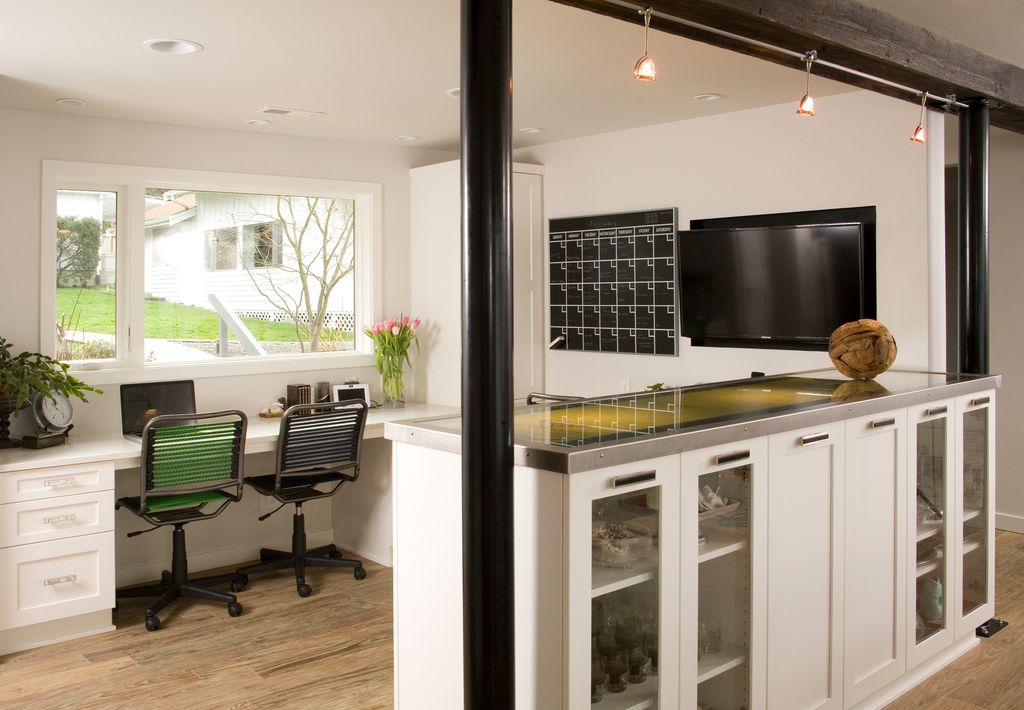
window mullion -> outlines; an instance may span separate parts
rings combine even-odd
[[[119,275],[127,287],[118,290],[118,314],[127,325],[123,336],[128,367],[142,367],[145,361],[145,183],[141,180],[133,180],[125,188],[123,233],[127,236],[118,243],[119,272],[123,262],[124,270]]]

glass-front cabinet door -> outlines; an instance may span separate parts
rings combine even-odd
[[[765,522],[763,514],[754,506],[759,494],[756,490],[763,484],[767,457],[766,439],[758,439],[684,453],[682,553],[683,565],[682,583],[681,708],[740,710],[764,707],[763,656],[764,627],[757,622],[763,605],[754,595],[756,575],[764,586],[758,547],[766,537],[754,531]]]
[[[679,512],[679,455],[566,476],[569,527],[567,539],[569,566],[566,615],[568,622],[566,708],[592,707],[609,710],[674,709],[678,707],[678,678]]]
[[[952,642],[954,621],[954,542],[955,512],[953,479],[954,445],[954,401],[946,400],[909,408],[908,449],[911,455],[908,497],[910,529],[909,544],[910,548],[908,586],[908,667],[912,668]]]
[[[957,413],[960,428],[958,441],[956,494],[957,576],[959,582],[956,630],[957,638],[974,632],[975,628],[993,615],[994,607],[994,398],[994,393],[990,391],[957,398]]]

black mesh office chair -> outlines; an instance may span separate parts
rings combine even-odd
[[[241,499],[244,444],[247,421],[245,414],[235,410],[196,414],[173,414],[156,416],[147,423],[142,434],[142,456],[140,496],[120,498],[114,507],[125,508],[155,527],[130,533],[130,537],[173,524],[172,570],[162,572],[160,584],[117,589],[116,597],[159,597],[145,612],[145,627],[154,632],[161,624],[157,613],[177,598],[184,596],[225,603],[230,616],[235,617],[243,612],[234,595],[209,589],[211,585],[231,582],[233,591],[239,590],[234,574],[195,579],[188,579],[184,524],[217,517],[228,504]]]
[[[293,567],[299,596],[308,597],[312,590],[305,580],[306,566],[351,568],[356,579],[364,579],[366,574],[361,561],[342,558],[334,544],[307,550],[303,508],[304,502],[332,496],[343,484],[357,481],[359,474],[361,447],[368,405],[359,399],[343,403],[325,403],[298,405],[289,408],[283,415],[278,443],[276,474],[247,478],[245,482],[262,495],[273,497],[282,504],[276,510],[258,518],[263,521],[286,504],[294,504],[292,547],[290,552],[267,549],[260,549],[260,563],[237,570],[241,585],[248,584],[248,574]]]

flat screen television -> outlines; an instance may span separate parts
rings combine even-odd
[[[874,317],[874,277],[873,246],[867,243],[863,222],[845,222],[791,226],[714,227],[679,232],[677,253],[683,335],[692,339],[692,345],[818,350],[827,350],[829,337],[833,330],[843,323],[865,317]]]

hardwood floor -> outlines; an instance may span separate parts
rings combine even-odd
[[[357,582],[348,572],[313,569],[308,576],[315,593],[308,600],[297,597],[291,575],[283,572],[253,578],[250,588],[238,596],[246,613],[233,620],[222,607],[187,600],[160,614],[165,626],[155,633],[146,632],[141,623],[146,600],[125,599],[113,616],[118,631],[0,657],[0,706],[6,709],[95,708],[134,708],[147,705],[194,710],[210,708],[321,708],[364,710],[392,707],[392,570],[366,562],[367,579]],[[997,533],[997,613],[1011,625],[890,705],[888,710],[1015,710],[1024,707],[1024,562],[1024,535]]]
[[[124,599],[114,614],[114,632],[0,657],[0,707],[13,709],[166,707],[196,710],[211,708],[328,708],[362,710],[393,707],[392,571],[366,561],[367,579],[357,582],[349,571],[310,569],[306,577],[315,592],[307,599],[298,598],[290,571],[253,576],[249,588],[238,595],[245,612],[238,618],[229,618],[225,607],[191,600],[179,601],[160,614],[163,625],[157,632],[147,632],[141,623],[148,599]]]
[[[998,531],[996,538],[996,615],[1009,621],[1009,626],[991,638],[982,640],[978,646],[888,706],[888,710],[908,710],[912,708],[926,708],[930,710],[1018,710],[1024,707],[1024,675],[1021,671],[1021,660],[1024,656],[1024,535]]]

